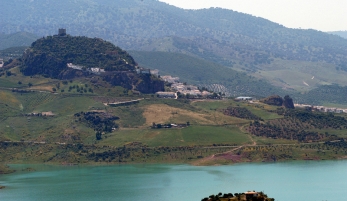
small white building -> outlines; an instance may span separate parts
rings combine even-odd
[[[67,63],[67,67],[78,70],[82,70],[83,66],[75,65],[71,63]]]
[[[250,200],[253,199],[253,198],[258,196],[260,194],[258,192],[252,191],[246,191],[248,192],[244,192],[245,196],[246,196],[246,200]]]
[[[242,96],[235,98],[235,100],[242,101],[254,100],[254,98],[252,97],[245,97]]]
[[[176,93],[174,92],[156,92],[156,95],[160,98],[176,98]]]
[[[0,59],[0,68],[2,68],[3,67],[4,63],[3,59]]]
[[[155,70],[150,70],[150,74],[157,76],[159,76],[159,70],[157,69],[153,69]]]
[[[95,74],[105,73],[105,70],[100,68],[90,68],[90,71]]]
[[[141,68],[137,68],[136,70],[137,74],[151,74],[150,69]]]
[[[200,94],[202,94],[202,96],[206,97],[212,95],[213,93],[206,91],[204,91]]]
[[[161,78],[165,81],[169,83],[178,83],[179,81],[179,77],[174,77],[170,76],[166,75],[168,76],[161,76]]]

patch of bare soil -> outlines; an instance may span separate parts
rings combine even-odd
[[[162,104],[155,104],[149,106],[145,108],[143,115],[146,119],[146,124],[147,126],[151,126],[153,122],[160,123],[164,123],[169,122],[170,119],[173,118],[181,116],[187,116],[191,118],[192,119],[194,119],[202,124],[211,124],[214,122],[212,121],[207,119],[205,114],[202,114],[177,108]]]
[[[228,151],[223,153],[221,153],[215,154],[201,159],[197,160],[190,164],[197,166],[210,165],[216,165],[220,162],[218,161],[229,161],[233,163],[237,163],[242,161],[242,155],[238,155],[233,153],[235,151],[243,147],[241,146]]]
[[[27,89],[29,90],[33,90],[46,91],[52,92],[53,91],[52,88],[54,87],[50,86],[33,86]]]

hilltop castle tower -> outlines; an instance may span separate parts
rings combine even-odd
[[[66,29],[64,29],[60,28],[58,32],[58,36],[66,36]]]

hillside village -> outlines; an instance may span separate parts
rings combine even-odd
[[[169,75],[161,76],[159,74],[159,70],[155,69],[154,70],[140,67],[136,65],[135,70],[137,74],[143,74],[152,75],[158,77],[159,77],[170,85],[170,91],[169,92],[163,91],[156,92],[156,95],[160,98],[173,98],[177,99],[181,94],[181,96],[183,95],[190,98],[207,98],[213,96],[213,93],[210,92],[206,90],[202,90],[198,87],[193,85],[188,85],[179,81],[179,77],[173,77]],[[71,63],[67,63],[67,67],[70,68],[77,70],[86,71],[93,74],[100,75],[104,74],[106,73],[105,69],[94,67],[96,68],[87,68],[87,70],[84,66],[76,65]]]
[[[295,104],[293,105],[297,108],[309,109],[308,110],[324,112],[337,113],[347,113],[347,109],[331,107],[319,106],[310,105],[302,104]]]
[[[188,98],[206,98],[213,97],[213,94],[215,97],[219,96],[215,93],[212,93],[204,89],[199,89],[199,87],[192,85],[188,85],[179,81],[179,77],[173,77],[169,75],[165,75],[167,76],[161,76],[161,77],[165,82],[169,84],[171,92],[165,92],[161,91],[156,93],[158,97],[163,98],[173,98],[177,99],[178,97],[182,97],[183,95]]]

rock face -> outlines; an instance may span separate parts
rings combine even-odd
[[[292,97],[291,99],[287,94],[284,98],[283,105],[285,108],[294,109],[294,105]]]
[[[79,77],[87,76],[91,73],[89,73],[85,71],[78,70],[72,69],[67,69],[67,70],[60,72],[60,73],[57,77],[59,78],[57,79],[66,80],[73,79]]]
[[[289,109],[293,109],[295,108],[294,106],[293,99],[288,96],[290,95],[286,95],[284,98],[284,99],[277,95],[273,95],[273,96],[268,97],[264,99],[260,100],[262,102],[269,105],[280,106],[284,106],[284,107]]]
[[[280,106],[284,105],[283,104],[283,100],[280,96],[276,95],[275,95],[268,97],[264,99],[260,100],[262,102],[269,105]]]
[[[131,90],[133,87],[132,83],[135,76],[135,74],[131,72],[110,72],[106,75],[104,76],[104,80],[108,82],[114,86],[121,86],[126,89]]]
[[[131,72],[110,72],[108,75],[104,76],[104,80],[110,83],[115,86],[121,86],[129,90],[135,90],[145,94],[151,93],[155,93],[159,91],[164,91],[164,81],[160,79],[150,75],[142,74],[144,75],[139,75],[135,73]]]
[[[135,85],[135,90],[139,91],[142,93],[155,93],[159,91],[164,91],[164,81],[152,76],[146,75],[142,75],[140,80],[138,81],[136,87]]]

